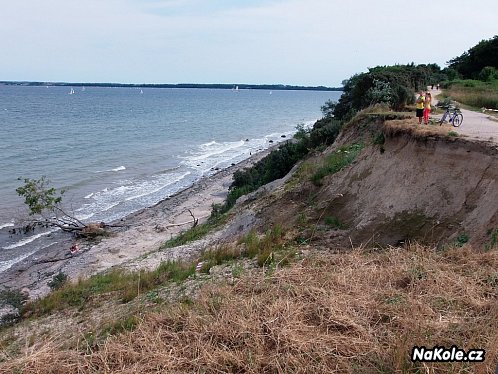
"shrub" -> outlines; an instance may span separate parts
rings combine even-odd
[[[60,288],[67,282],[68,278],[68,277],[65,273],[61,272],[58,273],[58,274],[54,276],[50,282],[48,282],[48,286],[49,286],[51,290],[55,290]]]
[[[440,80],[442,75],[439,66],[434,64],[426,65],[411,65],[379,66],[371,69],[366,73],[359,74],[355,75],[345,82],[343,93],[339,101],[335,106],[333,114],[334,118],[345,121],[351,119],[355,113],[364,109],[371,105],[379,103],[387,103],[392,110],[401,110],[408,104],[412,104],[414,100],[413,96],[413,92],[425,87],[432,82]]]
[[[28,299],[28,295],[23,292],[19,290],[3,289],[5,290],[0,291],[0,306],[5,305],[10,305],[17,309],[21,309]]]
[[[495,67],[489,66],[487,66],[483,68],[479,74],[479,79],[483,81],[489,81],[493,80],[498,79],[498,71]]]

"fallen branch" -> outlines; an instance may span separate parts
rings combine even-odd
[[[198,219],[196,219],[194,215],[190,209],[187,209],[191,216],[192,216],[193,220],[193,224],[192,228],[196,227],[198,223]]]

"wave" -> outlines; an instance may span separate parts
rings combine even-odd
[[[197,161],[204,160],[213,156],[222,154],[234,149],[242,147],[245,143],[244,140],[241,140],[237,142],[229,142],[219,143],[215,141],[210,142],[202,144],[198,147],[199,149],[198,153],[193,155],[188,158],[193,161]]]
[[[129,197],[125,199],[125,201],[129,201],[133,200],[158,192],[163,189],[169,185],[175,184],[183,179],[187,176],[191,174],[190,172],[187,172],[170,181],[168,184],[159,186],[159,187],[153,190],[150,190],[138,195]]]
[[[15,226],[14,223],[10,222],[11,223],[0,224],[0,230],[4,228],[10,227],[14,227]]]
[[[191,174],[191,171],[185,171],[182,173],[160,173],[146,179],[122,181],[125,184],[112,188],[106,188],[98,192],[93,193],[91,202],[85,204],[80,208],[76,210],[78,219],[83,220],[87,220],[91,218],[101,220],[109,220],[117,215],[122,217],[144,207],[153,205],[166,197],[170,194],[176,192],[180,186],[175,186]],[[167,190],[171,187],[171,191]]]
[[[3,261],[0,261],[0,273],[5,271],[6,270],[7,270],[15,264],[23,260],[37,252],[41,250],[45,249],[58,243],[59,242],[53,242],[48,245],[41,248],[26,252],[12,259]]]
[[[32,242],[37,239],[41,237],[46,236],[58,230],[59,229],[53,229],[48,231],[31,236],[25,239],[19,241],[11,245],[6,246],[1,248],[4,250],[10,250],[15,248],[20,247]]]
[[[247,158],[253,153],[269,147],[273,144],[281,142],[290,138],[297,131],[295,129],[288,131],[271,133],[260,138],[255,138],[232,142],[221,142],[213,141],[199,145],[196,149],[191,151],[190,155],[178,157],[184,160],[181,163],[188,167],[196,170],[200,170],[203,175],[210,172],[214,169],[221,167],[226,167],[235,162],[239,162]],[[305,127],[311,126],[315,122],[309,121],[305,123]]]
[[[113,172],[117,172],[121,171],[126,170],[126,167],[124,166],[120,166],[115,168],[104,170],[99,170],[94,173],[100,173]]]

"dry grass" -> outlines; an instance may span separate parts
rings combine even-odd
[[[439,124],[433,125],[419,125],[417,119],[415,118],[408,120],[396,120],[386,121],[384,125],[384,132],[386,136],[392,137],[396,135],[401,133],[409,135],[416,138],[424,138],[430,136],[447,137],[449,133],[456,130],[458,133],[458,129],[448,124],[444,124],[440,127]]]
[[[444,90],[444,96],[448,97],[449,96],[456,101],[475,108],[482,108],[482,107],[494,109],[498,109],[498,82],[489,83],[468,80],[470,81],[462,81],[452,84],[450,88]]]
[[[277,271],[270,276],[260,275],[242,279],[234,286],[214,286],[203,289],[201,298],[191,305],[171,306],[158,313],[149,314],[140,321],[134,330],[110,337],[92,352],[74,350],[66,351],[49,342],[35,347],[24,356],[3,364],[1,373],[206,373],[226,372],[249,373],[387,373],[402,372],[425,373],[493,373],[498,357],[498,251],[480,252],[465,248],[452,249],[442,252],[414,245],[404,249],[394,248],[378,253],[359,250],[339,254],[315,253],[298,264]],[[443,345],[449,347],[454,344],[464,349],[486,348],[486,362],[473,364],[412,364],[408,358],[413,345]]]

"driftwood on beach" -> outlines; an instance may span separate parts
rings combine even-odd
[[[66,232],[70,232],[81,237],[94,237],[104,235],[107,233],[106,229],[113,227],[122,227],[117,225],[111,225],[104,222],[92,223],[86,223],[77,218],[74,214],[69,214],[62,204],[62,196],[65,190],[58,190],[50,186],[50,182],[44,175],[39,179],[31,179],[27,178],[23,179],[24,185],[16,189],[19,196],[25,198],[24,202],[29,210],[29,218],[23,221],[27,222],[22,231],[26,232],[33,230],[36,226],[49,227],[56,227]]]

